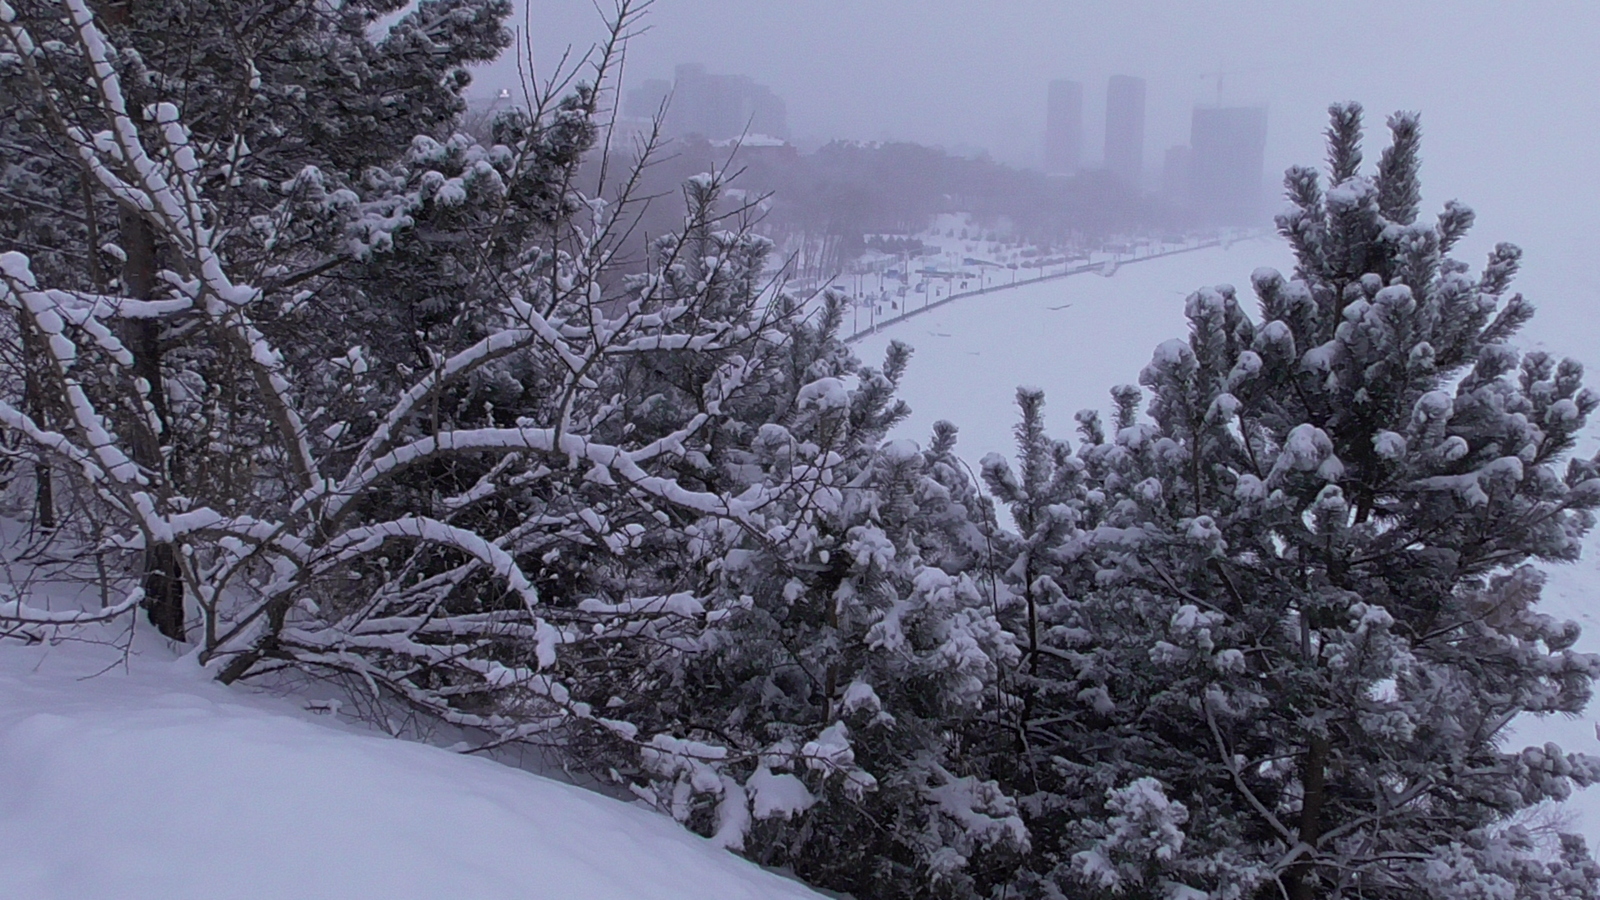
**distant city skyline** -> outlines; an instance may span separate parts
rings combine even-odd
[[[1097,164],[1103,142],[1103,94],[1099,88],[1110,74],[1133,72],[1147,81],[1146,171],[1159,171],[1166,148],[1189,141],[1189,110],[1197,103],[1270,106],[1274,122],[1266,150],[1269,171],[1320,159],[1327,104],[1359,99],[1380,119],[1395,109],[1421,109],[1437,191],[1455,191],[1453,174],[1502,172],[1506,160],[1529,154],[1576,176],[1587,164],[1587,148],[1600,145],[1600,108],[1570,107],[1551,141],[1551,119],[1520,99],[1566,85],[1600,81],[1600,59],[1592,51],[1592,36],[1600,26],[1600,3],[1563,0],[1530,5],[1509,17],[1500,4],[1467,1],[1441,17],[1434,5],[1413,0],[1342,0],[1336,15],[1321,0],[1216,0],[1202,6],[1171,0],[1130,0],[1115,4],[1062,3],[1058,0],[1010,0],[1003,4],[975,4],[967,0],[882,0],[869,4],[832,0],[795,4],[731,4],[723,0],[657,0],[628,48],[627,87],[647,78],[671,79],[674,63],[699,60],[714,71],[743,72],[784,98],[792,139],[806,147],[831,139],[906,140],[974,152],[981,147],[1003,162],[1042,166],[1044,114],[1039,85],[1065,78],[1085,84],[1084,164]],[[587,0],[515,0],[514,25],[529,15],[525,38],[534,53],[532,72],[546,78],[569,48],[578,57],[603,35],[600,11]],[[517,84],[519,67],[510,53],[500,63],[474,69],[482,91]],[[1526,193],[1509,184],[1479,202],[1525,203]],[[1482,133],[1487,109],[1509,118],[1489,136]],[[1530,64],[1504,73],[1484,60],[1530,59]],[[1577,204],[1569,194],[1550,193],[1548,201]]]
[[[1116,74],[1105,80],[1101,153],[1096,159],[1085,153],[1088,118],[1085,85],[1079,80],[1056,78],[1046,84],[1042,126],[1039,135],[1041,154],[1034,158],[999,158],[1003,162],[1052,174],[1071,174],[1092,169],[1105,169],[1132,186],[1174,199],[1188,198],[1196,127],[1191,120],[1187,143],[1170,145],[1154,159],[1146,133],[1151,128],[1146,80],[1138,75]],[[704,64],[687,62],[674,65],[672,79],[654,78],[633,79],[623,92],[619,110],[625,119],[646,120],[665,110],[665,133],[671,136],[698,135],[717,142],[745,136],[766,136],[790,140],[785,98],[746,74],[709,72]],[[993,153],[988,147],[915,140],[968,157]],[[1209,105],[1198,101],[1182,118],[1188,121]],[[1260,156],[1264,166],[1265,148],[1252,145],[1251,157]],[[812,136],[811,143],[855,137],[836,136],[822,139]],[[1156,119],[1157,131],[1172,124]]]
[[[712,71],[744,73],[784,98],[792,141],[806,150],[830,139],[913,141],[971,155],[985,148],[998,162],[1042,166],[1046,87],[1053,78],[1084,83],[1084,165],[1097,165],[1103,142],[1103,85],[1110,74],[1135,73],[1147,80],[1146,172],[1161,172],[1167,148],[1189,144],[1193,106],[1267,106],[1270,117],[1262,195],[1268,213],[1282,208],[1281,172],[1289,165],[1321,163],[1329,103],[1354,99],[1366,106],[1370,147],[1385,144],[1384,116],[1396,110],[1420,110],[1427,166],[1422,207],[1431,214],[1453,197],[1471,202],[1481,224],[1459,249],[1464,258],[1479,258],[1503,239],[1532,247],[1524,264],[1529,296],[1594,296],[1600,280],[1573,266],[1558,274],[1542,267],[1550,255],[1585,254],[1600,238],[1600,181],[1592,177],[1594,147],[1600,147],[1600,106],[1584,99],[1600,79],[1600,55],[1592,52],[1600,8],[1593,0],[1557,0],[1517,6],[1469,0],[1441,15],[1438,4],[1413,0],[1341,0],[1332,10],[1326,0],[1214,0],[1203,5],[1173,0],[1132,0],[1102,4],[1040,0],[975,3],[970,0],[812,0],[806,3],[733,3],[728,0],[656,0],[628,48],[627,89],[647,78],[670,79],[676,62],[702,60]],[[531,71],[544,81],[570,48],[578,58],[603,36],[600,11],[587,0],[514,0],[513,22],[534,54]],[[517,58],[509,52],[502,61],[474,68],[474,95],[509,87],[520,96]]]

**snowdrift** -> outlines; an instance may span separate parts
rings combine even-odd
[[[71,642],[50,648],[0,644],[0,894],[11,900],[233,900],[408,898],[643,900],[819,898],[818,894],[708,844],[664,816],[487,760],[357,731],[250,690],[223,688],[158,647],[124,660],[109,647]]]

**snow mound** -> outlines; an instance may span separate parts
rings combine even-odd
[[[707,898],[817,899],[819,895],[711,845],[662,816],[589,791],[484,760],[353,730],[248,690],[222,688],[189,665],[159,660],[160,650],[136,656],[126,669],[102,647],[72,644],[48,648],[0,644],[0,892],[11,900],[54,898],[136,900],[433,898],[633,900]]]

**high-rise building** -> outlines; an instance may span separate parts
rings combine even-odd
[[[1047,98],[1045,146],[1045,171],[1056,174],[1070,174],[1077,171],[1081,164],[1083,128],[1083,91],[1081,83],[1067,80],[1054,80],[1049,83]]]
[[[1113,75],[1108,81],[1107,98],[1104,159],[1106,168],[1125,183],[1134,187],[1141,187],[1143,180],[1146,85],[1144,79],[1123,75]]]
[[[666,122],[667,133],[677,135],[697,134],[712,140],[730,139],[745,135],[766,135],[779,138],[787,138],[785,103],[767,87],[746,76],[708,74],[703,66],[696,64],[677,65]]]
[[[1165,199],[1179,206],[1187,206],[1189,199],[1189,184],[1191,164],[1191,149],[1186,145],[1176,145],[1168,149],[1165,154],[1162,173],[1161,194]]]
[[[1192,156],[1190,166],[1189,191],[1191,202],[1208,220],[1223,224],[1255,224],[1262,215],[1262,192],[1267,122],[1267,110],[1263,107],[1198,107],[1193,110],[1191,137]]]

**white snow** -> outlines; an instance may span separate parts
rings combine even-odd
[[[1385,459],[1399,459],[1405,454],[1407,445],[1404,437],[1392,431],[1384,430],[1374,436],[1373,442],[1375,451],[1379,456]]]
[[[1046,421],[1053,437],[1076,439],[1073,414],[1083,408],[1110,410],[1109,390],[1113,384],[1134,382],[1161,342],[1187,335],[1183,301],[1197,287],[1236,282],[1259,264],[1291,272],[1294,264],[1287,247],[1274,238],[1240,241],[1227,248],[1212,248],[1121,266],[1111,278],[1082,275],[961,299],[863,338],[854,348],[866,363],[880,364],[889,340],[901,340],[916,348],[899,394],[913,407],[911,417],[892,435],[926,443],[934,421],[948,419],[960,427],[959,455],[975,463],[988,451],[1013,452],[1012,430],[1016,422],[1015,392],[1018,385],[1038,385],[1046,390]]]
[[[763,766],[750,777],[746,785],[752,797],[752,815],[759,820],[777,817],[786,819],[803,812],[817,801],[797,776],[785,773],[774,773]]]
[[[123,662],[112,647],[79,643],[29,647],[0,644],[0,894],[11,900],[317,900],[470,898],[474,899],[691,900],[705,897],[798,900],[820,896],[699,839],[665,816],[498,763],[362,731],[249,690],[223,688],[161,648],[147,648]]]
[[[882,701],[872,687],[865,682],[857,680],[853,682],[847,687],[841,700],[841,706],[847,712],[853,712],[864,708],[874,712],[882,711]]]
[[[839,378],[825,377],[807,384],[799,390],[795,404],[802,409],[814,408],[825,411],[846,408],[849,403],[847,387]]]

